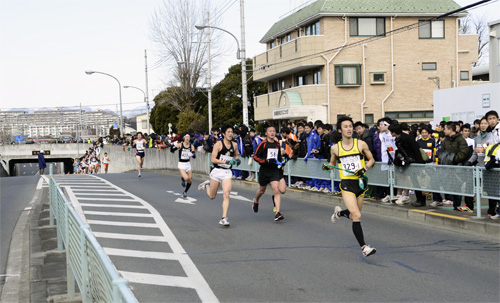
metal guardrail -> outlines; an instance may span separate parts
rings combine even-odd
[[[89,225],[85,224],[75,211],[71,203],[67,199],[61,189],[52,176],[52,165],[48,165],[50,174],[49,183],[50,217],[50,226],[56,223],[57,237],[57,245],[59,252],[66,248],[67,288],[69,297],[75,297],[75,281],[78,286],[84,303],[91,302],[125,302],[129,303],[138,302],[128,285],[128,280],[120,277],[111,261],[92,233]]]
[[[456,166],[425,164],[412,164],[404,168],[377,162],[367,173],[368,185],[390,187],[391,197],[394,188],[407,189],[471,197],[475,197],[477,205],[477,217],[481,217],[481,198],[500,200],[500,169],[485,170],[483,167]],[[341,181],[337,170],[326,172],[321,170],[322,165],[327,162],[326,160],[310,159],[306,162],[301,158],[287,162],[284,168],[284,174],[288,177],[289,185],[292,177],[298,177],[325,180],[331,180],[333,186],[333,181]],[[259,164],[254,161],[252,165],[248,165],[248,158],[242,158],[242,164],[232,169],[255,172],[258,181]]]

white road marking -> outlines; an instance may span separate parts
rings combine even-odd
[[[167,260],[177,260],[179,256],[176,255],[172,253],[143,251],[133,250],[122,249],[110,248],[105,247],[103,248],[106,254],[111,255],[131,257],[144,258],[158,259]]]
[[[163,236],[159,236],[139,235],[131,234],[115,233],[97,232],[93,232],[94,236],[97,238],[104,238],[117,239],[136,240],[143,241],[164,242],[168,242],[167,238]]]
[[[84,192],[86,193],[81,193],[77,192],[79,193],[75,193],[75,195],[82,196],[82,195],[91,196],[126,196],[122,193],[114,193],[110,194],[106,193],[92,193]]]
[[[235,192],[231,191],[230,194],[230,199],[240,200],[248,202],[252,202],[253,201],[249,199],[238,195],[238,192]],[[224,191],[220,190],[216,193],[219,194],[223,194],[223,192]]]
[[[154,228],[158,228],[158,225],[155,223],[149,223],[129,222],[107,221],[93,220],[92,220],[87,220],[88,224],[100,225],[119,226],[137,227]]]
[[[193,203],[197,201],[197,200],[193,198],[187,197],[185,198],[178,198],[173,202],[188,204],[195,205],[195,203]]]
[[[156,285],[165,286],[177,287],[188,288],[193,288],[193,281],[187,277],[172,276],[166,275],[161,275],[149,274],[132,272],[118,271],[122,276],[127,279],[132,283],[136,283]]]
[[[100,192],[100,191],[104,192],[117,191],[116,189],[108,188],[106,189],[93,189],[92,192]],[[85,192],[89,190],[87,189],[82,189],[76,188],[72,190],[76,193],[78,191],[85,191]]]
[[[81,206],[92,207],[100,207],[119,208],[140,209],[145,209],[145,207],[141,205],[128,205],[110,204],[102,204],[84,203],[80,203]]]
[[[136,217],[153,217],[155,216],[151,214],[139,213],[128,213],[110,212],[90,211],[85,211],[82,213],[89,215],[94,215],[113,216],[117,216]]]
[[[44,181],[44,179],[42,178],[40,178],[37,184],[36,189],[42,189]]]
[[[98,201],[116,201],[133,202],[139,202],[139,201],[132,199],[113,198],[98,198]],[[84,200],[89,200],[96,201],[96,198],[94,197],[78,197],[78,199],[79,201]]]

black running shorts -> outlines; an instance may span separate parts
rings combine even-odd
[[[266,186],[271,183],[269,182],[275,181],[279,181],[283,178],[284,178],[282,170],[277,168],[267,169],[263,169],[261,168],[258,175],[259,183],[260,186]]]
[[[345,179],[341,180],[340,185],[341,192],[347,192],[352,193],[357,197],[364,195],[367,190],[362,190],[359,185],[359,181],[358,180]]]
[[[145,152],[143,151],[136,151],[136,156],[138,156],[142,158],[144,158],[145,154]]]

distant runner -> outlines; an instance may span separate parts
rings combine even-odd
[[[190,142],[190,134],[185,134],[183,138],[183,142],[179,142],[171,147],[171,153],[175,152],[175,150],[179,150],[179,159],[178,168],[181,174],[181,184],[185,189],[182,196],[187,198],[187,193],[191,186],[192,182],[192,173],[190,161],[190,157],[196,158],[195,150],[194,146]]]
[[[133,146],[134,144],[136,149],[136,154],[135,154],[138,166],[138,177],[141,177],[141,169],[143,165],[144,161],[145,153],[145,146],[147,145],[147,141],[142,137],[142,133],[138,131],[137,136],[137,140],[136,138],[133,142]]]

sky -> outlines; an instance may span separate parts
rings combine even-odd
[[[104,75],[94,74],[90,76],[85,74],[85,70],[95,70],[113,75],[124,85],[135,86],[145,90],[145,71],[144,50],[148,51],[149,81],[149,94],[150,100],[164,88],[169,79],[169,69],[158,64],[158,46],[150,40],[149,25],[154,12],[159,8],[163,0],[26,0],[21,1],[0,0],[0,110],[15,108],[29,108],[78,106],[118,110],[119,97],[118,84],[115,80]],[[249,58],[264,52],[266,46],[258,42],[271,26],[292,9],[306,1],[300,0],[245,0],[246,54]],[[230,31],[240,40],[239,0],[212,0],[212,5],[218,8],[231,4],[220,18],[220,27]],[[212,74],[212,85],[221,80],[229,67],[238,63],[236,56],[236,44],[229,35],[219,35],[221,41],[212,41],[229,46]],[[142,92],[134,89],[122,89],[123,114],[145,106]],[[485,15],[491,21],[500,19],[500,0],[470,12],[476,15]],[[455,0],[463,6],[479,1]]]

